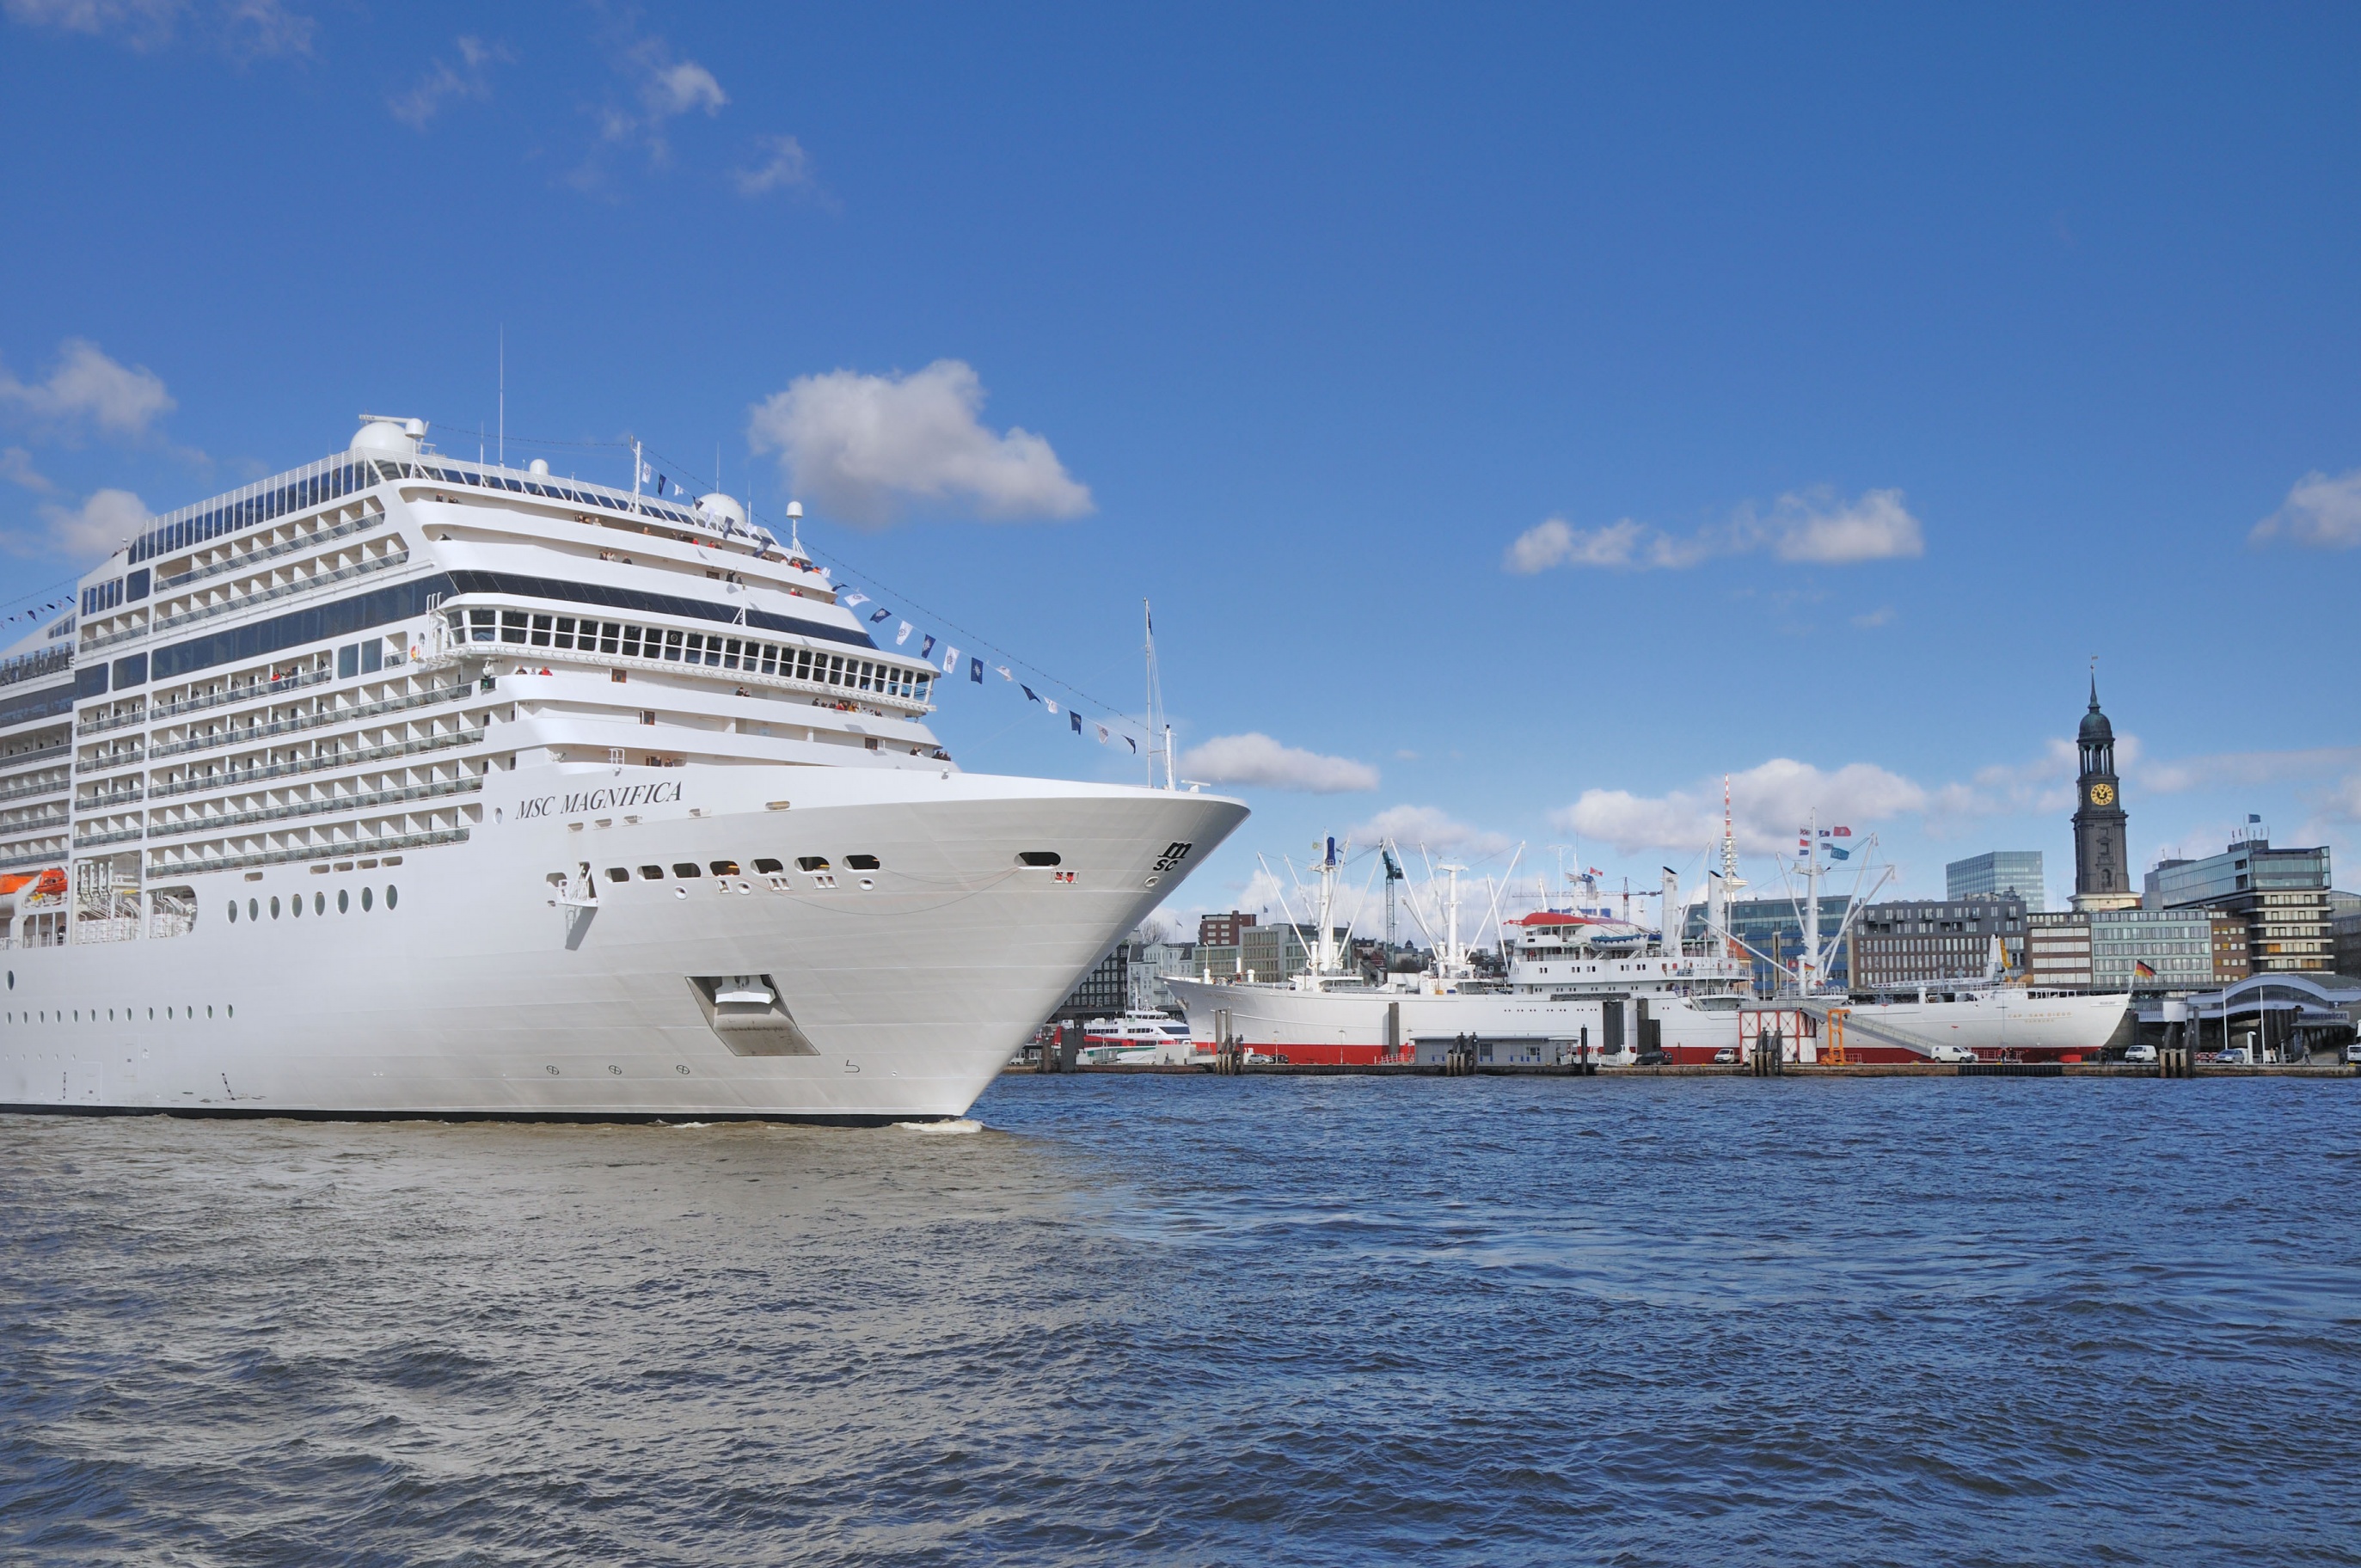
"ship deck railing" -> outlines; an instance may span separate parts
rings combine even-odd
[[[410,559],[406,550],[354,564],[332,572],[318,574],[261,591],[234,598],[158,620],[142,632],[159,634],[208,620],[325,587],[360,576],[405,565]],[[104,646],[107,639],[84,643],[85,649]],[[125,633],[115,633],[111,640],[122,640]]]
[[[159,759],[316,729],[328,728],[368,718],[458,699],[471,689],[463,683],[323,713],[302,715],[267,724],[231,728],[214,735],[195,736],[153,747],[148,755]]]
[[[480,792],[484,784],[481,776],[465,776],[456,779],[243,812],[153,824],[148,830],[149,838],[182,837],[309,817],[362,811],[388,805]]]
[[[384,836],[365,841],[354,840],[208,859],[151,862],[147,874],[150,879],[159,879],[341,857],[373,856],[416,848],[467,841],[471,834],[467,827],[413,834]]]
[[[385,521],[385,512],[370,512],[362,517],[252,552],[236,554],[228,559],[155,581],[153,590],[159,597],[201,581],[235,572],[251,565],[337,541]]]
[[[317,756],[182,781],[158,782],[148,788],[149,802],[236,787],[251,783],[285,778],[473,744],[485,739],[487,729],[482,727],[346,751],[337,751]]]

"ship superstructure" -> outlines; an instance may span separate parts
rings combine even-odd
[[[73,613],[35,631],[0,661],[0,905],[11,964],[0,999],[0,1102],[21,1105],[332,1113],[767,1114],[851,1119],[959,1113],[1071,985],[1246,815],[1216,795],[962,773],[927,725],[938,670],[874,642],[793,537],[783,545],[721,494],[686,503],[434,453],[417,422],[368,419],[347,452],[157,520],[82,582]],[[913,982],[909,951],[960,955]]]

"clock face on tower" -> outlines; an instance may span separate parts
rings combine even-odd
[[[2102,782],[2092,784],[2088,797],[2091,806],[2103,807],[2112,805],[2115,799],[2115,790],[2112,784]]]

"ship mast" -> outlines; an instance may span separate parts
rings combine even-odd
[[[1159,724],[1162,706],[1160,678],[1153,640],[1152,606],[1143,598],[1146,680],[1148,725],[1148,786],[1157,787],[1157,758],[1161,751],[1164,776],[1162,787],[1169,791],[1176,788],[1170,722]]]

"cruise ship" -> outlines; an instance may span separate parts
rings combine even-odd
[[[783,546],[719,493],[686,502],[436,453],[421,422],[366,417],[347,451],[157,519],[80,583],[76,604],[0,655],[0,1110],[249,1115],[802,1120],[863,1124],[958,1117],[1075,983],[1247,815],[1241,803],[1208,793],[965,773],[928,727],[939,670],[874,641],[793,537]]]

